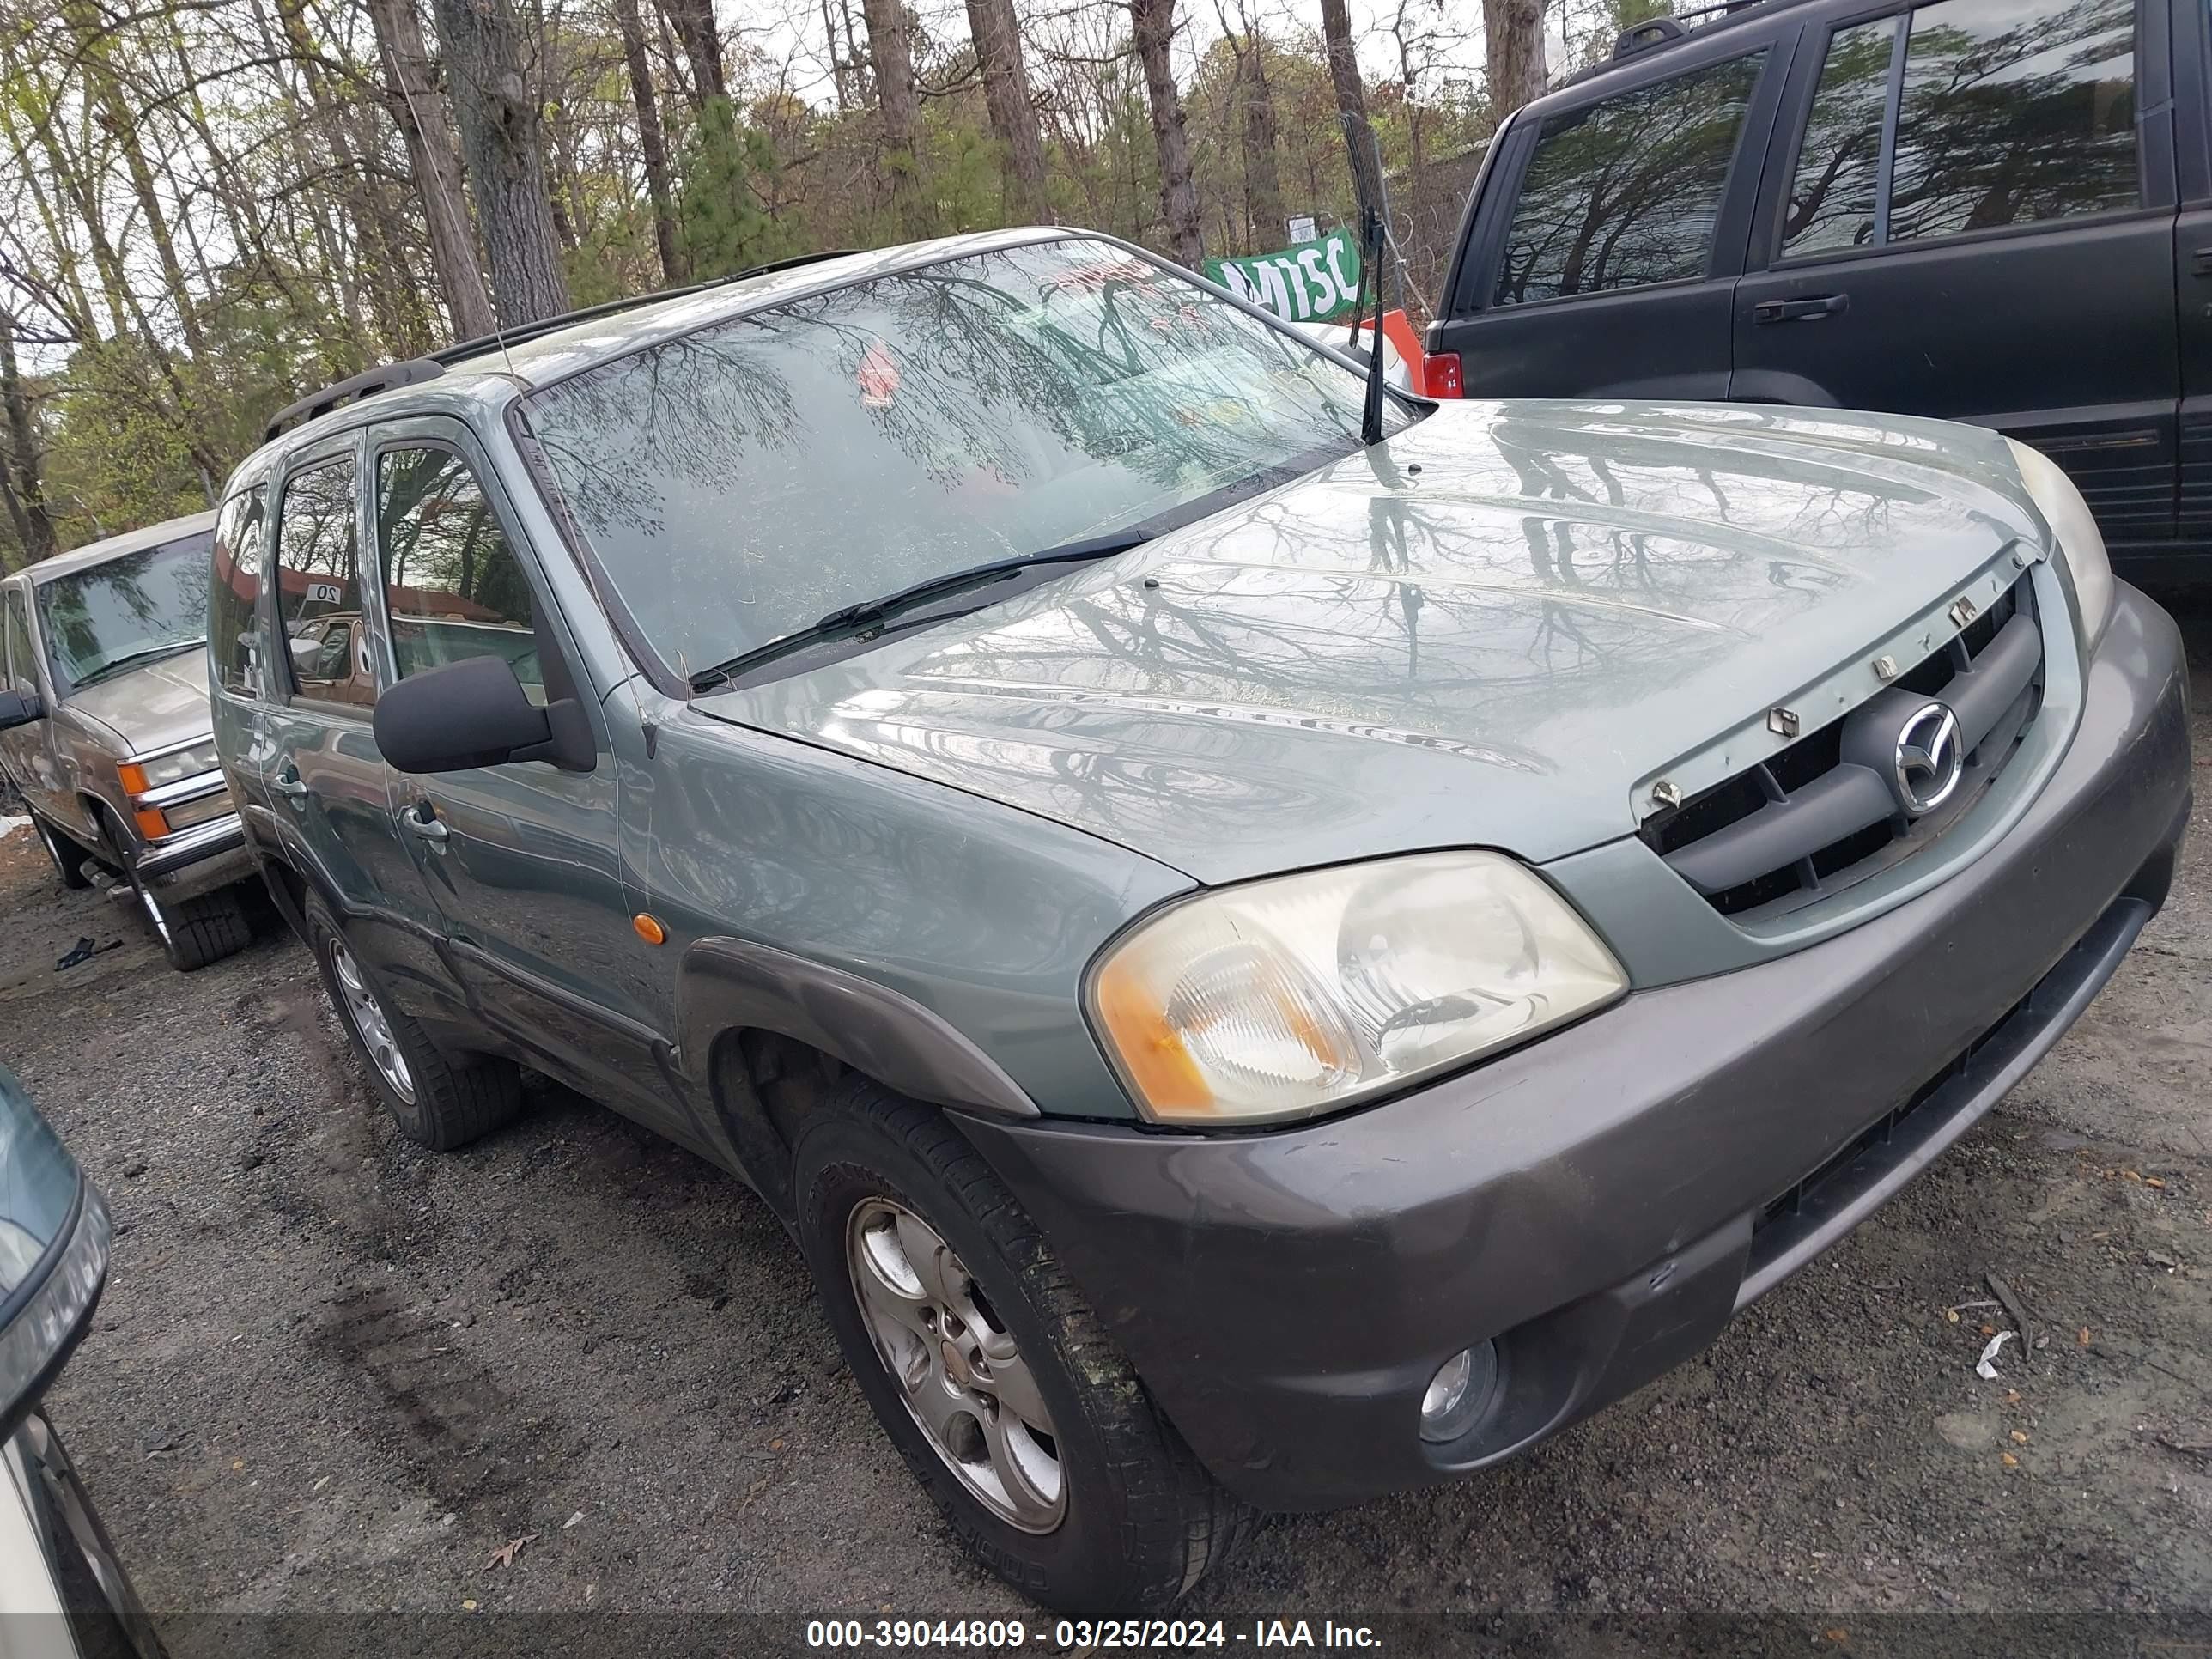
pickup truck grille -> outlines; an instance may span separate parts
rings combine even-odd
[[[1645,820],[1641,837],[1717,910],[1732,917],[1752,920],[1788,913],[1861,882],[1923,849],[1965,817],[2001,774],[2028,732],[2040,707],[2044,650],[2029,582],[2025,576],[1950,641],[1866,702],[1755,765]],[[1893,740],[1899,721],[1933,701],[1954,712],[1966,755],[1957,786],[1942,804],[1917,816],[1907,811],[1894,779]]]

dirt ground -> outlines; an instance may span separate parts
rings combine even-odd
[[[738,1182],[581,1099],[544,1087],[522,1121],[458,1156],[403,1143],[356,1073],[304,951],[273,928],[243,956],[191,977],[169,973],[136,916],[96,893],[64,893],[24,832],[0,840],[0,1057],[15,1068],[112,1203],[120,1236],[99,1320],[49,1401],[143,1595],[180,1653],[240,1651],[239,1612],[409,1613],[410,1650],[471,1650],[495,1613],[578,1611],[1042,1618],[967,1564],[878,1431],[840,1362],[794,1249]],[[2181,887],[2078,1029],[1980,1128],[1848,1243],[1759,1305],[1697,1362],[1489,1477],[1323,1516],[1274,1521],[1194,1598],[1193,1613],[1576,1615],[1588,1630],[1632,1627],[1648,1614],[1784,1614],[1839,1650],[1890,1612],[2193,1618],[2212,1612],[2212,788],[2202,787]],[[2027,1303],[2033,1329],[1978,1379],[1993,1271]],[[2212,675],[2197,671],[2197,754],[2212,760]],[[124,945],[63,973],[53,963],[81,934]],[[2193,656],[2212,663],[2212,608],[2188,616]]]

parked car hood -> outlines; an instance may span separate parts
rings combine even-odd
[[[159,659],[88,685],[70,695],[65,702],[72,710],[95,719],[112,730],[127,751],[118,759],[204,737],[211,730],[207,656],[204,650],[191,649]]]
[[[1449,404],[1389,441],[1073,576],[812,671],[698,700],[703,713],[902,769],[1096,833],[1212,884],[1351,858],[1443,846],[1488,844],[1540,861],[1633,832],[1638,781],[1864,652],[2018,539],[2044,540],[2008,451],[1996,434],[1932,421],[1743,407],[1517,401]]]

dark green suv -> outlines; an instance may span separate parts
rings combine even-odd
[[[226,490],[209,623],[219,749],[257,855],[404,1131],[439,1148],[486,1133],[518,1108],[517,1065],[551,1073],[744,1176],[797,1236],[857,1380],[901,1453],[982,1560],[1054,1607],[1118,1613],[1173,1602],[1259,1508],[1321,1507],[1463,1474],[1512,1454],[1698,1350],[1741,1308],[1842,1236],[1981,1115],[2082,1010],[2166,894],[2191,789],[2181,647],[2166,614],[2113,577],[2079,493],[2042,457],[1988,433],[1922,420],[1620,402],[1426,404],[1368,387],[1358,367],[1224,293],[1109,238],[1029,230],[814,261],[392,367],[289,410]]]

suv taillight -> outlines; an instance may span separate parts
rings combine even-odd
[[[1459,398],[1465,396],[1461,356],[1456,352],[1424,354],[1423,375],[1425,395],[1436,398]]]

